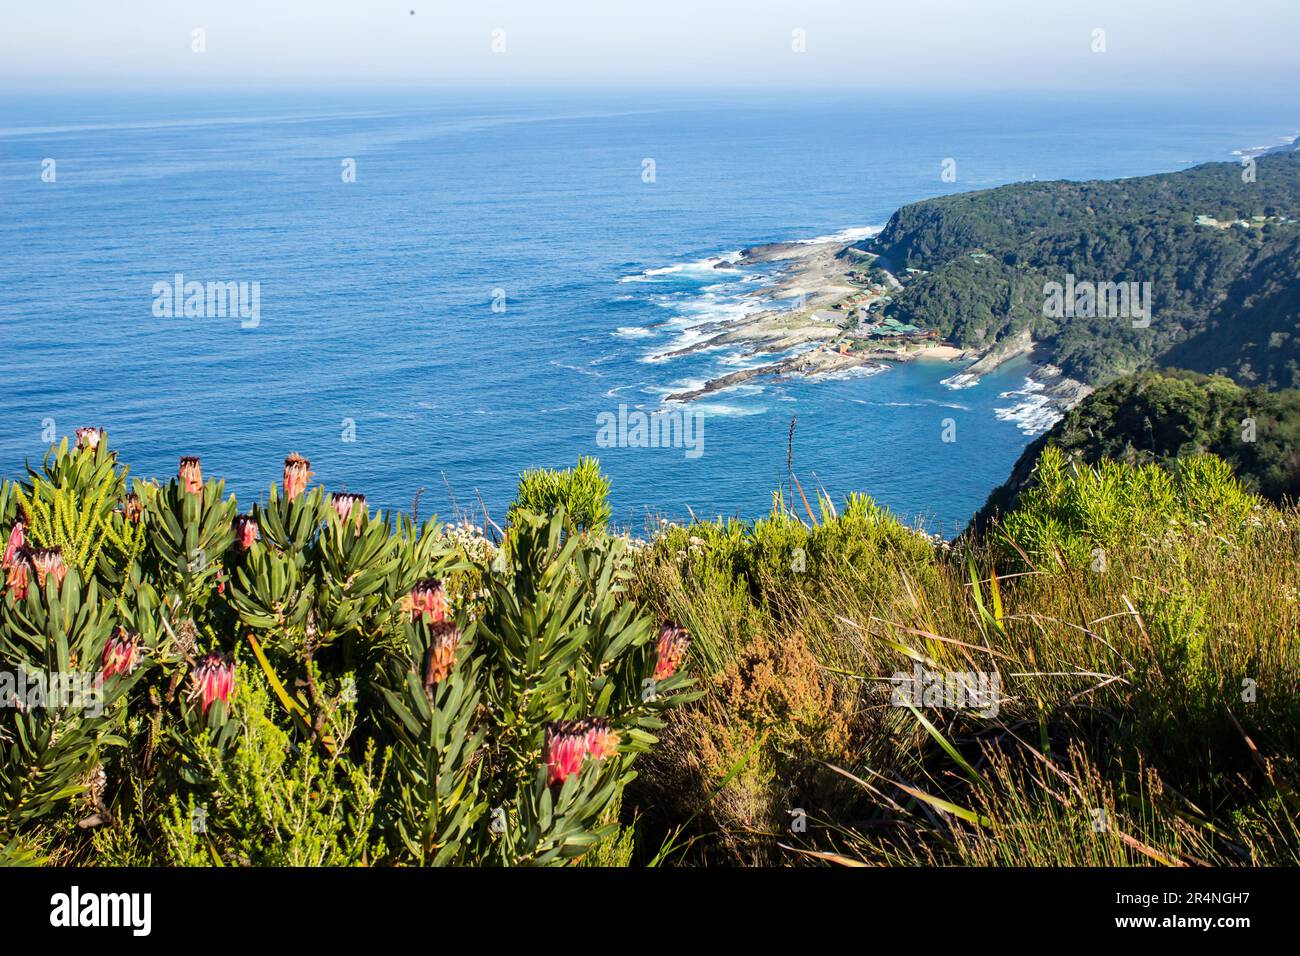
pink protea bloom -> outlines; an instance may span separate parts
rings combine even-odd
[[[310,467],[310,461],[294,452],[285,458],[283,477],[283,488],[286,498],[291,501],[300,496],[306,489],[308,483],[313,474]]]
[[[445,621],[448,607],[444,585],[438,578],[430,578],[417,583],[405,601],[405,607],[411,614],[412,621],[423,615],[430,624],[437,624]]]
[[[250,515],[237,515],[233,521],[233,528],[236,538],[235,544],[238,551],[241,555],[247,553],[260,536],[259,526],[254,518]]]
[[[31,564],[36,573],[38,585],[43,588],[48,577],[52,575],[57,583],[61,584],[66,574],[67,569],[60,548],[42,548],[29,551]]]
[[[76,445],[77,449],[87,449],[93,451],[97,448],[103,437],[104,433],[102,429],[86,427],[75,429]]]
[[[586,750],[587,756],[594,760],[601,760],[616,753],[620,740],[620,736],[618,732],[609,727],[605,721],[599,718],[593,718],[588,721],[586,740]]]
[[[683,660],[690,642],[689,634],[685,629],[671,622],[666,622],[660,629],[657,646],[657,660],[653,676],[655,680],[663,680],[675,674]]]
[[[121,625],[115,628],[105,646],[102,658],[102,676],[105,680],[119,674],[130,674],[141,661],[141,644],[138,636],[129,634]]]
[[[14,524],[9,534],[7,544],[0,567],[7,570],[12,567],[25,547],[24,524],[20,518]]]
[[[547,782],[551,785],[561,784],[571,776],[579,772],[586,753],[586,732],[578,729],[579,722],[562,722],[551,724],[546,730],[544,746],[544,760],[547,771]]]
[[[229,657],[215,652],[204,657],[195,667],[191,674],[191,688],[187,698],[200,701],[202,713],[206,715],[212,703],[218,700],[227,704],[234,691],[235,677],[235,665]]]
[[[203,479],[200,458],[193,456],[188,456],[180,458],[179,471],[179,478],[186,494],[201,494],[203,489]]]
[[[444,620],[434,623],[431,628],[432,637],[424,683],[427,690],[432,691],[433,686],[448,678],[454,667],[456,650],[461,637],[461,632],[454,622]]]
[[[544,742],[544,761],[547,771],[548,784],[553,785],[561,784],[580,770],[584,759],[601,760],[615,753],[619,742],[619,735],[601,718],[587,718],[582,720],[553,722],[546,730]]]
[[[365,496],[361,494],[343,493],[331,494],[331,503],[342,524],[346,524],[350,518],[356,520],[358,536],[360,532],[360,527],[368,515]]]

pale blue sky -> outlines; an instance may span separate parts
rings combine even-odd
[[[484,86],[509,85],[729,87],[733,86],[950,89],[1009,88],[1236,90],[1247,97],[1256,83],[1283,90],[1299,88],[1300,1],[1260,0],[1231,4],[1216,0],[894,0],[643,0],[86,0],[5,0],[0,15],[0,85],[13,88],[212,87]],[[193,29],[206,29],[206,53],[191,52]],[[493,54],[493,30],[504,30],[505,53]],[[1095,28],[1105,30],[1105,53],[1093,53]],[[804,30],[806,52],[794,53],[795,30]]]

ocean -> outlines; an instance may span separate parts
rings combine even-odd
[[[761,273],[712,268],[722,256],[748,246],[880,227],[900,204],[1032,178],[1109,178],[1175,170],[1295,135],[1294,109],[1263,94],[1222,97],[878,93],[439,91],[421,93],[0,95],[0,388],[0,476],[15,478],[42,458],[48,434],[101,425],[137,475],[170,477],[181,454],[195,454],[245,502],[264,496],[289,451],[305,455],[328,488],[365,493],[371,505],[433,513],[502,519],[520,470],[597,455],[612,478],[615,521],[637,532],[659,517],[761,516],[786,473],[788,433],[795,416],[794,468],[808,494],[863,492],[931,531],[957,533],[1045,423],[1015,362],[961,391],[942,384],[955,367],[926,361],[828,379],[754,382],[701,400],[698,454],[686,448],[601,447],[600,416],[659,409],[663,396],[737,368],[743,360],[727,348],[664,360],[700,324],[752,309]],[[179,273],[184,281],[245,283],[256,295],[256,317],[170,314],[158,304]],[[941,165],[956,160],[957,181],[942,181]]]

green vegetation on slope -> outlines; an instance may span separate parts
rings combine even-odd
[[[103,709],[0,708],[0,861],[132,865],[678,863],[1077,865],[1300,865],[1300,697],[1300,511],[1251,494],[1215,456],[1186,456],[1175,465],[1071,462],[1049,446],[1017,508],[983,536],[948,546],[909,529],[863,495],[794,508],[779,492],[764,520],[659,525],[650,541],[630,541],[600,526],[605,482],[593,461],[573,473],[525,476],[520,494],[581,483],[588,520],[515,510],[504,542],[367,510],[364,499],[308,488],[309,464],[292,456],[268,503],[243,516],[191,458],[168,485],[136,480],[131,488],[102,434],[87,447],[54,449],[45,467],[20,484],[0,483],[0,530],[18,545],[6,553],[0,612],[0,670],[103,672]]]
[[[1104,458],[1135,465],[1153,462],[1169,469],[1186,456],[1209,453],[1226,461],[1243,485],[1271,500],[1300,499],[1300,391],[1289,389],[1276,392],[1244,388],[1224,378],[1173,370],[1162,372],[1145,372],[1113,382],[1090,395],[1022,453],[1006,482],[992,493],[975,521],[980,526],[996,513],[1011,511],[1029,483],[1044,448],[1059,448],[1068,458],[1095,466]]]
[[[1299,743],[1300,511],[1275,507],[1241,488],[1224,463],[1211,457],[1188,459],[1179,473],[1118,463],[1072,469],[1051,449],[1036,493],[984,539],[935,549],[865,501],[805,522],[783,506],[753,525],[698,523],[661,536],[641,573],[639,593],[661,613],[683,620],[698,636],[695,667],[708,696],[674,715],[628,796],[645,811],[644,831],[696,838],[687,859],[745,864],[819,860],[879,864],[1073,865],[1300,864],[1300,805],[1294,759]],[[953,687],[994,689],[994,697],[959,703],[928,692]],[[917,672],[934,676],[923,699],[897,694]]]

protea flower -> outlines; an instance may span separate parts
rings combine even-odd
[[[619,742],[619,735],[601,718],[589,718],[575,721],[561,721],[550,724],[545,732],[544,759],[547,770],[548,785],[561,784],[571,776],[579,772],[584,759],[601,760],[615,753]]]
[[[657,650],[657,660],[654,673],[654,680],[663,680],[674,675],[682,662],[690,642],[689,634],[685,629],[671,622],[665,622],[661,628],[658,639]]]
[[[24,525],[20,518],[14,524],[9,534],[6,548],[3,554],[3,561],[0,568],[9,569],[19,557],[25,546]]]
[[[141,661],[141,644],[138,636],[129,634],[120,624],[114,630],[105,646],[102,658],[102,676],[105,680],[119,674],[130,674]]]
[[[247,553],[251,548],[254,542],[259,539],[260,535],[259,527],[255,519],[250,515],[237,515],[233,521],[233,528],[236,537],[235,544],[238,551],[241,555]]]
[[[434,685],[446,679],[454,668],[456,649],[462,634],[454,622],[444,620],[433,624],[431,628],[432,638],[424,682],[426,689],[431,692]]]
[[[202,713],[205,717],[212,703],[218,700],[228,705],[229,700],[233,693],[235,680],[235,666],[232,660],[224,654],[212,653],[204,657],[195,667],[191,674],[191,688],[188,696],[190,700],[200,699]]]
[[[586,752],[589,757],[594,760],[601,760],[616,753],[620,740],[620,734],[608,726],[602,718],[592,718],[587,721]]]
[[[143,514],[143,505],[138,494],[131,492],[126,495],[122,503],[122,512],[127,521],[132,524],[138,524]]]
[[[291,501],[295,499],[304,492],[311,477],[310,461],[292,452],[284,461],[283,488],[286,498]]]
[[[59,547],[34,549],[28,552],[32,566],[36,574],[38,585],[43,588],[49,575],[54,575],[56,583],[61,583],[65,576],[67,568]]]
[[[103,430],[98,428],[79,428],[75,430],[76,442],[77,449],[87,449],[93,451],[97,448],[104,435]]]
[[[430,578],[417,583],[406,600],[406,604],[413,621],[422,615],[431,623],[436,624],[444,622],[448,608],[444,584],[438,578]]]
[[[27,597],[29,574],[28,552],[24,549],[16,554],[12,564],[8,566],[5,585],[7,590],[13,593],[18,600],[22,600]]]
[[[187,456],[180,459],[179,470],[179,478],[187,494],[202,494],[203,482],[200,458],[192,456]]]
[[[333,493],[330,498],[335,511],[338,515],[341,523],[346,524],[350,518],[354,518],[358,526],[357,530],[360,534],[360,526],[368,515],[365,496],[361,494],[343,493]]]
[[[544,759],[547,770],[547,781],[549,785],[561,784],[571,776],[579,772],[586,753],[586,732],[579,729],[580,722],[561,721],[550,725],[546,730],[544,748]]]

